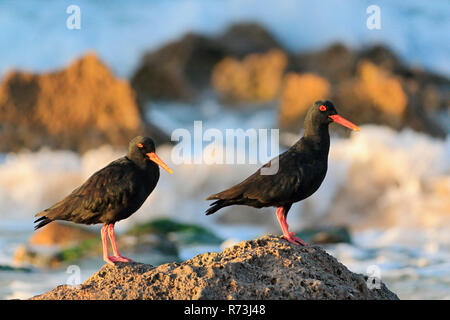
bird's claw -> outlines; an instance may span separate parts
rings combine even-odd
[[[119,255],[120,256],[108,256],[104,257],[104,261],[108,264],[114,266],[116,262],[134,262],[132,259],[124,257]]]
[[[131,259],[120,255],[116,256],[111,257],[114,262],[135,262]]]
[[[294,232],[290,232],[290,233],[283,235],[283,238],[291,243],[295,245],[299,245],[306,246],[306,243],[302,240],[299,238],[295,236]]]

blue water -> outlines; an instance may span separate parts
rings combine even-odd
[[[264,25],[290,50],[309,50],[323,47],[339,40],[355,48],[374,43],[383,43],[391,47],[410,64],[450,75],[449,47],[450,39],[450,6],[448,0],[410,1],[395,0],[373,1],[349,0],[344,1],[332,0],[311,1],[289,0],[230,0],[226,1],[210,0],[168,0],[100,1],[86,0],[76,1],[81,11],[81,30],[70,30],[65,27],[68,16],[65,9],[75,1],[59,0],[48,1],[34,0],[25,1],[5,0],[0,2],[0,73],[10,68],[16,68],[40,71],[58,68],[89,50],[95,50],[100,56],[118,75],[129,76],[137,66],[139,59],[145,50],[155,48],[190,31],[214,34],[221,32],[231,23],[252,20]],[[381,30],[370,30],[366,27],[367,7],[375,2],[381,9]]]

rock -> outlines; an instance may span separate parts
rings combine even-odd
[[[303,127],[304,116],[309,108],[315,101],[328,98],[330,94],[330,83],[324,78],[312,73],[307,73],[299,74],[290,72],[284,78],[280,102],[279,121],[280,128],[286,130],[295,132],[296,131]]]
[[[267,52],[273,49],[281,49],[282,47],[272,34],[267,31],[264,27],[256,23],[239,23],[231,26],[220,36],[218,38],[218,42],[224,47],[225,55],[238,58],[242,58],[250,54]]]
[[[82,243],[93,243],[93,241],[99,241],[96,233],[81,227],[74,224],[68,224],[60,222],[53,222],[34,232],[28,241],[26,245],[19,245],[16,250],[13,257],[13,264],[21,266],[31,266],[57,268],[65,261],[71,261],[76,259],[74,258],[70,259],[60,254],[69,248],[77,247]]]
[[[136,92],[138,102],[141,108],[144,109],[145,103],[150,100],[169,100],[192,101],[201,88],[209,85],[211,71],[214,65],[224,57],[223,47],[214,40],[204,36],[190,33],[186,35],[181,39],[166,45],[156,51],[145,54],[140,63],[140,65],[132,77],[131,82],[132,86]]]
[[[352,114],[352,122],[360,124],[369,123],[386,124],[397,129],[401,128],[403,116],[408,104],[408,98],[402,87],[400,78],[388,73],[371,62],[367,61],[363,61],[358,65],[356,78],[342,83],[337,89],[337,95],[336,100],[339,110],[343,114]]]
[[[357,58],[355,53],[342,44],[338,43],[335,43],[324,49],[316,51],[297,53],[292,55],[288,68],[288,71],[300,73],[314,73],[325,78],[333,84],[333,85],[347,79],[351,78],[354,74],[356,60]]]
[[[142,119],[135,102],[135,96],[133,91],[126,80],[117,79],[105,65],[98,59],[96,55],[91,53],[79,59],[63,70],[48,73],[38,74],[17,71],[9,72],[0,84],[0,137],[2,141],[0,152],[17,151],[22,148],[36,150],[45,145],[54,148],[70,149],[83,152],[90,148],[96,148],[103,144],[109,144],[117,146],[127,146],[130,139],[139,134],[151,135],[158,143],[170,141],[162,132]]]
[[[407,127],[439,137],[445,137],[445,131],[429,116],[424,108],[417,104],[418,97],[406,92],[404,79],[400,76],[392,74],[380,67],[366,60],[362,60],[358,65],[356,78],[344,82],[337,87],[335,99],[340,111],[344,114],[352,114],[352,121],[358,124],[370,123],[387,125],[397,130]]]
[[[56,221],[49,224],[42,228],[35,231],[32,235],[28,242],[31,245],[48,245],[46,246],[55,245],[66,246],[87,239],[93,238],[97,236],[97,234],[91,231],[74,224],[68,224]]]
[[[247,102],[265,102],[270,101],[276,98],[280,90],[283,72],[286,66],[287,57],[281,50],[275,49],[263,54],[251,54],[245,57],[242,62],[232,58],[226,58],[220,62],[214,67],[212,75],[212,83],[214,88],[219,95],[226,103]]]
[[[82,299],[109,299],[113,300],[134,299],[295,299],[399,299],[396,295],[390,291],[380,282],[379,289],[369,289],[367,285],[367,277],[350,272],[347,268],[319,247],[315,246],[300,247],[274,236],[269,235],[259,239],[242,242],[219,253],[212,252],[198,255],[182,263],[170,263],[155,267],[139,263],[121,264],[114,266],[106,265],[88,279],[77,289],[62,285],[49,292],[33,297],[34,300],[53,299],[61,300]]]
[[[14,253],[13,260],[13,265],[21,267],[29,267],[31,266],[41,268],[57,268],[61,266],[61,261],[58,255],[61,249],[54,246],[39,246],[23,245],[19,245],[16,249]]]
[[[422,109],[428,112],[432,112],[440,110],[444,110],[450,108],[448,102],[450,95],[450,79],[424,70],[416,66],[409,67],[403,64],[399,58],[389,49],[382,45],[378,45],[362,50],[358,54],[358,61],[368,60],[384,70],[401,77],[403,88],[410,98],[409,102],[413,107]]]
[[[7,265],[0,265],[0,272],[18,272],[29,273],[33,271],[32,269],[28,268],[19,267],[15,267]]]
[[[233,25],[221,35],[214,37],[209,37],[192,33],[188,33],[179,40],[169,43],[158,49],[145,54],[131,79],[131,83],[136,92],[139,106],[144,111],[147,101],[164,100],[174,100],[190,102],[194,101],[201,92],[210,88],[211,74],[214,66],[225,57],[240,58],[252,53],[265,52],[271,49],[280,47],[274,38],[261,26],[252,23]]]
[[[160,218],[145,223],[137,224],[127,231],[127,234],[138,237],[142,237],[151,234],[166,235],[174,241],[185,245],[200,244],[221,244],[224,240],[205,228],[197,225],[178,222],[167,218]]]
[[[22,266],[33,266],[43,268],[59,268],[73,262],[86,258],[101,257],[103,253],[101,239],[98,233],[87,230],[74,224],[65,224],[58,222],[53,222],[33,233],[27,244],[18,246],[14,254],[13,261],[15,265]],[[120,234],[116,236],[117,243],[119,251],[123,252],[139,254],[144,253],[152,256],[152,260],[162,263],[169,261],[178,261],[178,249],[174,241],[168,239],[167,235],[163,233],[145,233],[138,236],[127,234]]]
[[[413,67],[405,66],[397,56],[388,48],[382,45],[378,45],[357,51],[351,50],[340,44],[335,44],[322,50],[310,52],[297,53],[290,56],[289,63],[287,68],[288,72],[303,73],[313,73],[326,79],[330,84],[330,98],[336,103],[338,110],[342,113],[352,114],[352,121],[358,124],[371,123],[387,125],[395,129],[409,127],[417,131],[424,132],[436,137],[445,137],[444,122],[440,123],[439,115],[435,112],[447,112],[450,93],[450,79]],[[298,126],[288,126],[283,119],[280,123],[281,128],[293,132],[298,132]],[[300,115],[291,119],[293,123],[302,125],[304,113],[299,113]],[[338,133],[349,134],[341,128],[334,128]]]
[[[378,44],[380,45],[375,45],[371,47],[363,49],[359,52],[358,52],[357,56],[358,61],[367,60],[381,68],[390,72],[393,73],[401,72],[405,67],[391,50],[385,46]]]
[[[351,243],[351,237],[349,229],[345,227],[333,227],[329,227],[313,228],[304,229],[294,233],[308,244],[320,244],[343,243]]]
[[[339,81],[335,78],[329,82],[327,78],[323,78],[318,75],[308,73],[304,74],[288,73],[285,77],[281,96],[279,116],[279,124],[281,129],[297,133],[303,126],[304,117],[309,106],[316,100],[329,98],[334,101],[340,114],[347,116],[353,122],[359,125],[368,124],[375,124],[386,125],[397,130],[409,127],[417,131],[425,132],[433,136],[441,137],[445,136],[445,132],[433,119],[427,111],[417,102],[425,99],[418,96],[426,96],[430,100],[428,110],[436,110],[440,107],[441,96],[437,89],[430,84],[428,91],[414,92],[412,88],[407,89],[407,81],[400,74],[393,74],[389,70],[402,70],[395,57],[386,53],[378,55],[390,57],[384,60],[380,57],[368,56],[387,68],[381,67],[368,60],[362,60],[357,64],[355,76]],[[333,126],[332,131],[348,136],[349,131],[338,126]]]

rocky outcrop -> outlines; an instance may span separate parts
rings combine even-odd
[[[139,105],[143,110],[147,101],[156,100],[169,100],[192,101],[202,88],[209,85],[210,75],[213,66],[225,56],[220,44],[214,40],[204,36],[190,33],[178,40],[168,44],[155,51],[145,54],[141,60],[140,65],[132,77],[131,82],[132,86],[136,92]]]
[[[309,108],[315,101],[329,98],[331,89],[330,83],[324,78],[312,73],[307,73],[299,74],[291,72],[284,77],[280,101],[279,120],[279,124],[282,129],[292,131],[299,130],[303,122],[298,120],[303,118]]]
[[[31,245],[44,245],[48,246],[55,245],[67,246],[73,243],[92,238],[98,235],[94,232],[82,227],[80,227],[74,224],[69,224],[58,222],[53,222],[42,228],[34,232],[30,238],[28,242]]]
[[[227,105],[235,108],[260,107],[279,107],[279,126],[283,130],[297,133],[302,128],[305,112],[312,100],[328,98],[336,103],[338,110],[359,125],[370,123],[387,125],[397,130],[407,127],[439,137],[445,137],[444,122],[439,119],[440,112],[447,113],[450,84],[450,80],[423,70],[407,66],[386,46],[381,45],[355,50],[338,43],[320,50],[293,53],[282,47],[264,27],[253,23],[235,24],[218,36],[208,36],[189,34],[144,56],[131,81],[141,108],[145,110],[147,102],[158,100],[176,100],[193,103],[205,94],[209,95],[212,88],[218,98]],[[337,128],[336,133],[348,134],[348,130]]]
[[[248,102],[257,103],[270,101],[277,98],[281,85],[283,73],[287,63],[287,57],[281,50],[275,49],[266,53],[260,54],[251,54],[245,57],[242,61],[232,58],[226,58],[216,65],[212,73],[212,84],[215,90],[221,98],[227,103]]]
[[[289,66],[289,71],[300,73],[314,73],[325,78],[333,84],[339,83],[341,81],[351,78],[354,73],[357,57],[356,53],[342,44],[336,43],[317,51],[302,52],[293,54],[290,59]]]
[[[399,299],[396,295],[387,289],[384,284],[351,272],[344,266],[318,246],[309,246],[305,247],[295,246],[280,238],[268,235],[260,239],[242,242],[219,253],[211,252],[199,255],[182,263],[169,263],[156,267],[139,263],[121,264],[114,266],[106,265],[88,279],[77,289],[63,285],[51,291],[31,298],[36,300],[49,299],[67,300],[72,299],[110,299],[114,300],[131,299]],[[367,283],[375,283],[374,288],[371,284]]]
[[[126,80],[117,79],[105,65],[99,60],[95,54],[87,54],[64,69],[49,73],[39,74],[17,71],[13,71],[6,75],[0,84],[0,139],[2,143],[0,147],[0,152],[17,151],[22,148],[36,150],[44,146],[81,151],[107,144],[118,146],[127,146],[130,139],[139,134],[152,136],[159,143],[165,142],[169,140],[160,130],[144,121],[136,105],[134,92]]]
[[[386,124],[394,128],[398,129],[402,128],[404,115],[408,104],[408,99],[406,94],[402,87],[400,78],[393,75],[369,61],[363,60],[358,65],[355,78],[344,82],[337,87],[336,101],[340,107],[339,110],[345,114],[352,114],[352,121],[360,124],[369,123]]]
[[[187,34],[183,37],[143,56],[139,66],[132,77],[131,83],[137,94],[137,99],[142,109],[148,101],[161,100],[175,100],[192,102],[204,90],[210,87],[212,69],[217,63],[226,57],[236,58],[240,59],[249,54],[265,52],[280,46],[270,33],[258,24],[251,23],[235,24],[218,37],[209,37],[192,33]]]
[[[386,125],[397,130],[407,127],[438,137],[445,137],[445,131],[437,119],[436,112],[446,110],[448,97],[450,90],[450,81],[442,77],[403,65],[393,52],[383,46],[376,46],[358,51],[352,51],[340,44],[336,44],[322,50],[312,52],[295,54],[290,57],[288,69],[291,73],[291,80],[286,76],[284,89],[280,102],[280,128],[297,133],[303,125],[305,113],[304,100],[305,92],[322,92],[335,103],[340,113],[347,115],[351,120],[359,125],[366,124],[379,124]],[[307,90],[297,84],[292,74],[298,74],[298,77],[305,74],[314,74],[330,84],[327,90],[320,89],[324,87],[320,83]],[[340,133],[349,133],[341,128],[333,128]],[[289,103],[287,101],[299,101]]]

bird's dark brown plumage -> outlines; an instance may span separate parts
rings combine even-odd
[[[51,207],[37,214],[35,230],[40,228],[55,220],[63,220],[83,224],[89,224],[104,223],[101,232],[103,246],[104,260],[111,265],[117,262],[129,262],[133,260],[120,255],[117,249],[114,232],[114,224],[118,221],[125,219],[138,210],[156,186],[160,176],[159,166],[172,173],[170,169],[156,156],[154,142],[150,138],[138,136],[130,142],[127,155],[112,162],[102,169],[96,172],[83,184],[66,197]],[[110,239],[114,255],[108,256],[108,249],[107,236]]]
[[[310,196],[318,189],[326,176],[330,143],[328,128],[329,124],[335,121],[350,127],[356,131],[357,127],[339,116],[333,104],[329,101],[317,101],[308,111],[305,120],[304,128],[305,128],[304,136],[288,150],[266,164],[262,168],[267,168],[278,161],[278,170],[275,174],[263,175],[260,169],[240,183],[221,192],[209,196],[206,200],[215,200],[206,212],[207,215],[212,214],[221,208],[233,205],[245,205],[258,208],[265,207],[278,207],[277,214],[284,220],[292,204]],[[283,226],[284,221],[279,221]]]
[[[112,162],[92,175],[84,184],[77,188],[69,195],[51,207],[37,214],[40,218],[35,221],[40,223],[34,227],[37,229],[55,220],[64,220],[84,224],[91,224],[102,223],[111,224],[128,217],[139,208],[154,189],[159,179],[160,174],[158,165],[154,162],[145,160],[144,156],[140,157],[137,153],[154,151],[154,143],[149,139],[146,144],[148,149],[141,151],[136,147],[136,143],[145,142],[146,138],[140,137],[131,142],[128,155]]]

